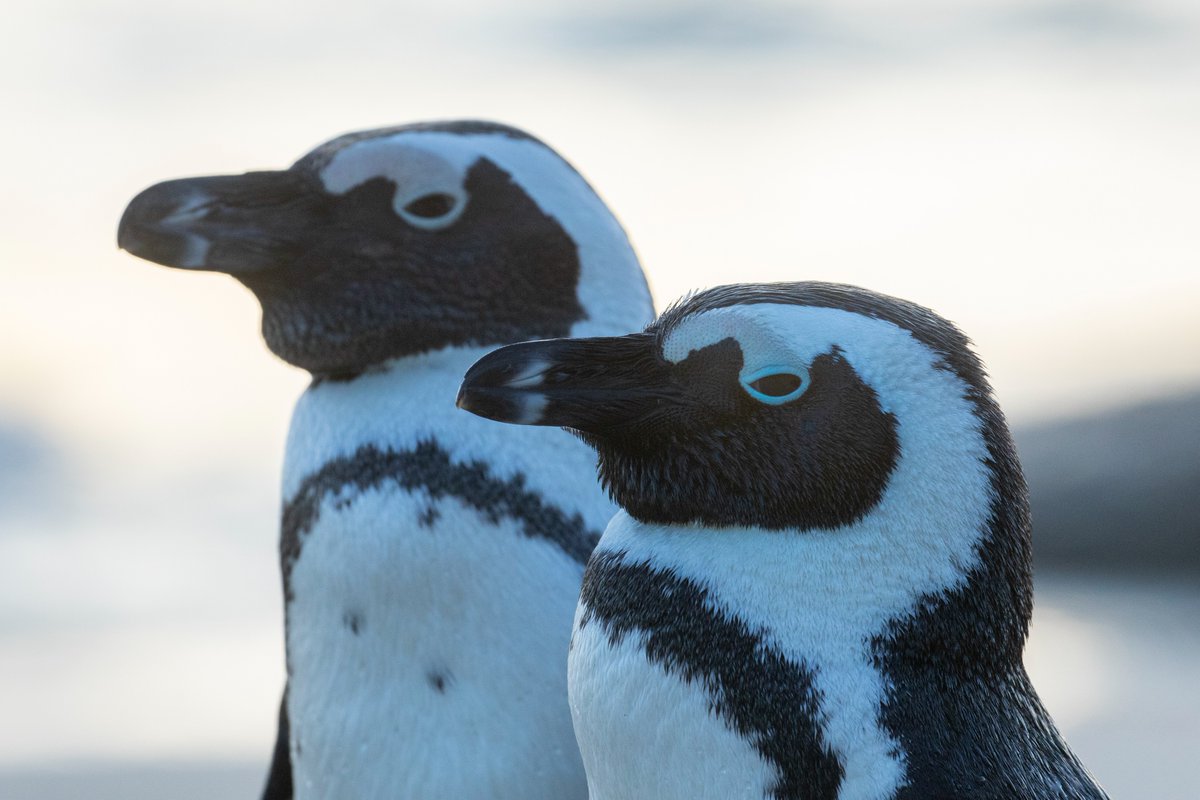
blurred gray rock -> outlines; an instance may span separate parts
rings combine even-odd
[[[1085,417],[1018,428],[1014,433],[1030,487],[1032,497],[1035,564],[1059,569],[1095,568],[1120,572],[1200,572],[1200,391]]]

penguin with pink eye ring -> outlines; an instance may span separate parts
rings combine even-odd
[[[584,443],[560,431],[502,427],[457,411],[453,400],[464,370],[497,345],[530,338],[612,335],[645,325],[654,313],[637,258],[620,224],[580,174],[548,146],[520,130],[491,123],[457,120],[359,132],[331,139],[285,170],[166,181],[133,198],[119,224],[118,243],[132,254],[167,266],[229,273],[254,293],[262,306],[262,332],[271,351],[314,377],[294,409],[285,455],[281,542],[288,679],[266,798],[584,800],[587,788],[566,699],[566,653],[584,562],[615,508],[595,481],[594,455]]]
[[[575,619],[568,678],[572,713],[593,800],[774,798],[778,800],[1105,799],[1105,794],[1062,739],[1031,684],[1021,660],[1032,609],[1030,526],[1026,488],[1005,420],[969,341],[951,323],[912,303],[850,286],[808,282],[720,287],[685,298],[640,334],[522,343],[491,352],[468,371],[459,393],[459,407],[495,420],[570,428],[597,451],[600,479],[621,507],[588,562]]]

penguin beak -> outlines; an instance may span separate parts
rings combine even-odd
[[[287,264],[299,251],[301,242],[321,220],[321,194],[304,176],[292,171],[266,171],[240,175],[191,178],[161,182],[139,193],[128,205],[118,226],[118,246],[134,255],[159,264],[179,268],[237,273],[254,272]]]
[[[653,334],[639,333],[626,336],[534,341],[502,347],[479,360],[467,372],[457,398],[457,406],[485,418],[517,424],[567,427],[592,434],[643,419],[657,408],[678,398],[667,364],[659,355]]]

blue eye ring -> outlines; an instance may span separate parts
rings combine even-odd
[[[740,377],[740,382],[747,393],[757,401],[770,405],[783,405],[796,399],[806,391],[810,384],[811,380],[808,370],[803,367],[791,366],[767,366]],[[791,376],[797,379],[797,386],[784,394],[770,394],[752,385],[762,380],[774,376]]]

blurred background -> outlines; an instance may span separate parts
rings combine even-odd
[[[1200,719],[1200,5],[1191,0],[862,0],[562,3],[555,0],[283,3],[47,0],[7,7],[0,39],[3,181],[0,216],[0,798],[254,797],[265,773],[283,675],[281,600],[276,553],[279,475],[287,418],[306,376],[272,357],[259,339],[257,302],[231,278],[161,269],[115,250],[115,227],[126,201],[147,184],[170,177],[282,167],[335,133],[429,118],[488,117],[530,129],[573,160],[617,211],[641,254],[660,308],[685,290],[734,281],[814,278],[856,283],[919,301],[955,320],[975,339],[1014,427],[1034,494],[1038,594],[1028,663],[1045,701],[1074,747],[1115,798],[1195,799]]]

